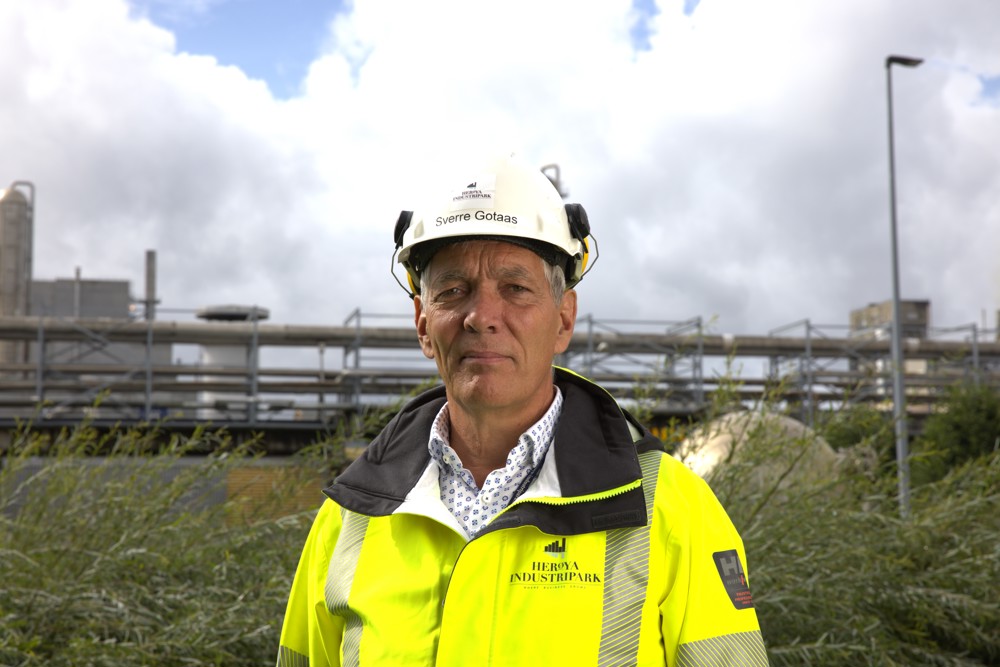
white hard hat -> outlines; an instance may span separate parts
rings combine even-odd
[[[396,259],[407,271],[411,294],[419,292],[419,275],[435,252],[445,245],[458,241],[474,239],[502,240],[529,248],[550,263],[565,269],[567,288],[574,286],[584,275],[588,258],[590,229],[586,213],[580,204],[564,204],[558,190],[542,171],[512,156],[507,156],[493,161],[456,182],[451,194],[435,208],[414,212],[402,211],[395,227]]]

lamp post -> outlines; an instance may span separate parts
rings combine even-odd
[[[897,228],[892,92],[892,65],[916,67],[923,63],[922,59],[893,55],[886,57],[889,158],[892,269],[893,289],[891,340],[892,368],[893,374],[894,416],[896,443],[896,453],[898,472],[898,489],[900,513],[903,518],[908,518],[910,511],[910,501],[909,490],[910,483],[908,441],[904,386],[904,365],[902,345],[902,330]]]

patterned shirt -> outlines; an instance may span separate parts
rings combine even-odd
[[[505,467],[491,472],[485,480],[482,489],[478,488],[471,473],[464,467],[456,452],[450,445],[450,422],[447,402],[440,410],[432,425],[428,447],[431,457],[438,464],[440,494],[442,502],[472,538],[525,490],[538,473],[554,436],[555,425],[561,413],[563,397],[557,386],[553,402],[541,419],[520,436],[516,445],[507,456]]]

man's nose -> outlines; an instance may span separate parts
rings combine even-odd
[[[473,292],[468,301],[468,310],[465,316],[464,324],[466,331],[484,333],[497,331],[500,325],[503,306],[503,300],[494,290],[479,288]]]

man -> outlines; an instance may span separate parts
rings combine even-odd
[[[281,636],[278,665],[300,665],[766,665],[766,655],[745,574],[745,556],[740,537],[707,485],[672,457],[601,388],[552,363],[570,344],[577,310],[576,284],[586,272],[590,229],[582,207],[564,203],[544,173],[506,157],[460,181],[454,194],[436,211],[401,214],[396,231],[398,260],[405,268],[413,295],[416,331],[423,353],[436,362],[444,385],[414,398],[329,489],[306,543],[293,584]]]

